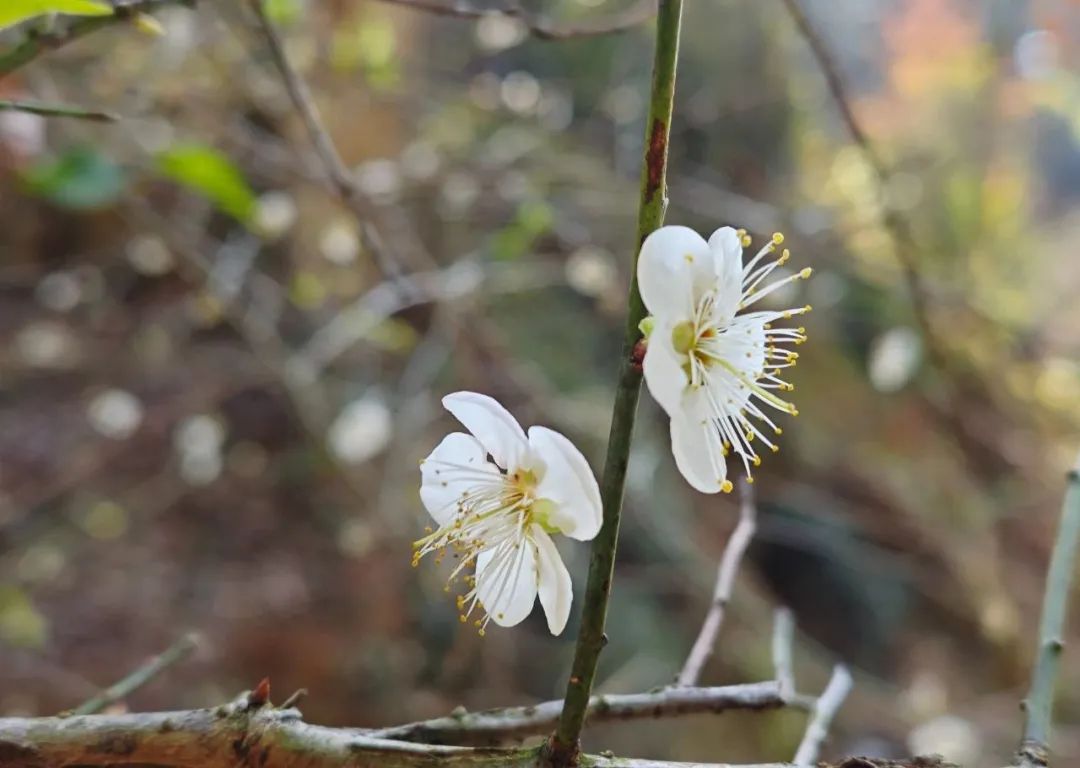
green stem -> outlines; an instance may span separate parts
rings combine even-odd
[[[1047,766],[1049,753],[1049,736],[1052,720],[1053,695],[1063,648],[1064,626],[1080,535],[1080,458],[1077,465],[1069,474],[1069,482],[1064,499],[1061,519],[1048,570],[1040,623],[1038,654],[1033,672],[1030,691],[1023,705],[1026,715],[1023,737],[1017,757],[1020,766]]]
[[[165,651],[151,659],[117,683],[72,710],[70,715],[88,715],[97,713],[114,703],[122,700],[172,666],[184,659],[198,647],[196,635],[186,634]]]
[[[15,100],[0,100],[0,111],[16,111],[46,117],[59,117],[80,119],[95,122],[113,122],[119,120],[119,116],[108,112],[67,105]]]
[[[548,759],[555,766],[574,763],[578,750],[578,743],[588,706],[600,653],[606,642],[604,631],[613,572],[629,454],[642,377],[640,366],[633,361],[634,349],[640,338],[639,325],[646,313],[637,284],[635,251],[622,356],[601,488],[604,517],[602,528],[593,543],[582,617],[572,668],[557,729],[549,744]],[[636,250],[648,235],[662,224],[667,204],[666,185],[667,161],[683,1],[679,0],[661,0],[658,10],[653,72],[641,178]]]

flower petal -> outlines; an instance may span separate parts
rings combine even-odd
[[[573,594],[572,581],[569,573],[551,537],[539,525],[533,525],[532,536],[537,548],[537,562],[539,578],[538,595],[546,616],[549,630],[554,635],[559,635],[565,627],[569,615]]]
[[[717,493],[723,489],[727,471],[720,436],[701,402],[705,392],[700,391],[687,400],[687,407],[671,419],[670,430],[673,455],[679,470],[690,485],[702,493]]]
[[[553,501],[557,508],[550,516],[550,522],[566,535],[579,540],[591,540],[599,532],[602,522],[602,505],[598,485],[585,458],[569,439],[560,433],[542,426],[534,426],[529,429],[528,438],[533,454],[544,463],[544,471],[536,490],[537,498]]]
[[[500,482],[501,475],[496,467],[486,459],[487,452],[477,439],[464,433],[456,432],[446,436],[421,464],[421,478],[420,497],[425,507],[439,525],[445,525],[453,519],[458,509],[458,503],[467,492],[471,493],[488,481],[486,476],[490,476],[490,482]]]
[[[680,408],[683,394],[688,384],[688,378],[683,368],[688,356],[679,354],[675,349],[672,340],[673,324],[669,322],[657,322],[649,339],[643,365],[645,380],[651,395],[669,415],[674,414]]]
[[[665,226],[652,232],[642,244],[637,266],[638,285],[645,305],[653,315],[677,320],[686,319],[692,314],[695,297],[715,280],[715,271],[709,246],[701,236],[689,228],[680,226]]]
[[[491,397],[473,392],[462,391],[447,395],[442,400],[443,406],[459,420],[479,441],[500,467],[508,470],[520,467],[527,457],[528,445],[525,434],[516,420],[504,407]]]
[[[713,312],[719,322],[729,322],[737,311],[742,292],[743,247],[738,233],[732,227],[724,227],[715,231],[710,237],[708,243],[711,250],[718,279],[718,298]]]
[[[507,627],[516,625],[528,616],[535,602],[538,586],[536,547],[528,536],[505,540],[498,545],[482,552],[477,557],[475,574],[477,597],[487,613],[496,624]]]

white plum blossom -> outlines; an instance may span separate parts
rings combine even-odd
[[[783,278],[767,281],[775,269],[789,260],[788,250],[772,258],[784,238],[778,233],[744,265],[741,251],[751,241],[743,231],[725,227],[717,230],[707,241],[688,227],[666,226],[654,231],[642,244],[637,271],[641,296],[652,317],[643,369],[649,391],[669,416],[673,454],[680,472],[694,488],[704,493],[729,492],[733,483],[727,479],[726,458],[733,450],[743,461],[748,481],[752,482],[751,466],[760,465],[755,439],[774,451],[779,449],[765,432],[782,433],[766,412],[769,408],[796,416],[796,408],[777,394],[795,388],[780,377],[782,369],[795,365],[798,355],[781,345],[802,343],[806,338],[804,328],[775,328],[772,323],[810,311],[808,306],[779,311],[741,312],[788,283],[810,276],[809,267]]]
[[[565,628],[572,598],[572,581],[551,537],[557,532],[581,541],[593,539],[601,527],[602,509],[598,485],[584,457],[564,435],[542,426],[532,426],[526,434],[513,416],[491,397],[471,392],[458,392],[443,397],[442,404],[472,433],[451,432],[421,464],[421,500],[439,527],[414,544],[413,566],[425,555],[435,551],[437,563],[449,550],[459,561],[450,576],[447,588],[460,578],[468,590],[456,600],[463,624],[477,610],[480,617],[473,620],[482,635],[489,620],[501,626],[515,626],[529,615],[538,595],[551,633],[557,635]],[[466,573],[474,565],[475,574]]]

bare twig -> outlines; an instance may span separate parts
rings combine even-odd
[[[816,701],[802,741],[799,746],[793,762],[800,768],[813,765],[817,762],[821,746],[828,734],[829,728],[835,715],[850,691],[853,683],[851,675],[844,665],[836,665],[826,689]]]
[[[590,700],[586,714],[587,722],[669,717],[694,713],[718,713],[730,710],[758,710],[779,708],[785,705],[779,684],[773,681],[758,683],[706,688],[672,686],[647,693],[595,696]],[[529,706],[506,708],[456,715],[368,732],[369,736],[394,740],[481,746],[498,744],[548,732],[555,725],[564,705],[560,699]]]
[[[0,78],[24,66],[45,53],[62,47],[94,32],[113,25],[138,18],[140,14],[149,12],[159,7],[176,4],[194,6],[194,0],[131,0],[122,4],[116,4],[114,15],[82,17],[74,20],[58,30],[45,33],[33,32],[27,35],[22,42],[9,50],[0,54]]]
[[[740,482],[740,500],[739,521],[730,538],[721,559],[711,604],[698,636],[677,678],[678,685],[695,685],[698,681],[703,667],[713,652],[725,615],[727,605],[731,598],[739,566],[756,529],[756,512],[752,487],[749,483]]]
[[[776,678],[780,687],[781,695],[786,701],[796,698],[796,687],[794,675],[793,656],[794,633],[795,627],[794,617],[790,609],[782,608],[776,610],[774,618],[774,627],[772,639],[772,655]]]
[[[183,636],[162,653],[154,657],[112,686],[91,698],[72,710],[72,715],[88,715],[97,713],[109,706],[124,699],[165,671],[191,654],[198,646],[198,638],[196,634],[190,633]]]
[[[537,16],[525,10],[514,1],[499,9],[479,8],[463,0],[379,0],[385,3],[414,9],[438,15],[466,19],[478,19],[497,14],[518,20],[532,36],[544,40],[562,40],[575,38],[601,36],[625,32],[642,24],[656,15],[657,0],[642,0],[624,11],[603,20],[575,25],[558,25]]]
[[[43,103],[34,101],[10,100],[0,100],[0,112],[7,111],[22,112],[44,117],[74,118],[94,122],[114,122],[120,119],[118,115],[108,112],[69,105]]]
[[[1030,692],[1024,702],[1025,724],[1022,740],[1016,758],[1016,764],[1022,768],[1042,768],[1049,764],[1049,737],[1052,721],[1053,696],[1062,652],[1065,621],[1080,536],[1080,455],[1070,473],[1058,531],[1048,571],[1039,629],[1038,654],[1032,675]]]
[[[413,743],[379,738],[357,729],[323,727],[304,723],[296,710],[285,710],[264,706],[250,709],[246,693],[229,704],[215,708],[157,713],[75,716],[64,718],[0,718],[0,755],[5,765],[63,768],[74,765],[95,768],[122,765],[155,765],[176,768],[235,768],[239,765],[257,765],[263,768],[432,768],[534,768],[538,755],[537,748],[480,748]],[[726,765],[704,765],[590,755],[582,760],[598,768],[732,768]],[[773,763],[753,768],[791,768],[790,764]],[[889,762],[889,768],[902,768],[908,764]]]

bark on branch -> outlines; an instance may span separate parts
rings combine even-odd
[[[267,705],[251,707],[247,693],[232,703],[217,708],[170,712],[38,718],[0,718],[0,764],[6,768],[98,768],[141,765],[162,768],[432,768],[484,767],[530,768],[538,763],[538,748],[466,747],[412,743],[375,737],[367,730],[322,727],[305,723],[296,709],[283,710]],[[607,755],[581,755],[581,764],[603,768],[733,768],[725,764],[698,764],[617,758]],[[932,758],[907,761],[878,761],[859,758],[841,762],[834,768],[935,768],[946,765]],[[791,768],[791,764],[774,763],[742,768]]]
[[[720,713],[731,709],[756,710],[779,708],[787,705],[779,682],[770,681],[750,684],[699,688],[672,686],[651,692],[619,695],[592,696],[585,715],[588,722],[668,717],[694,713]],[[368,736],[403,741],[466,745],[494,745],[549,732],[557,722],[563,707],[563,700],[553,700],[530,706],[516,707],[461,714],[367,732]]]

